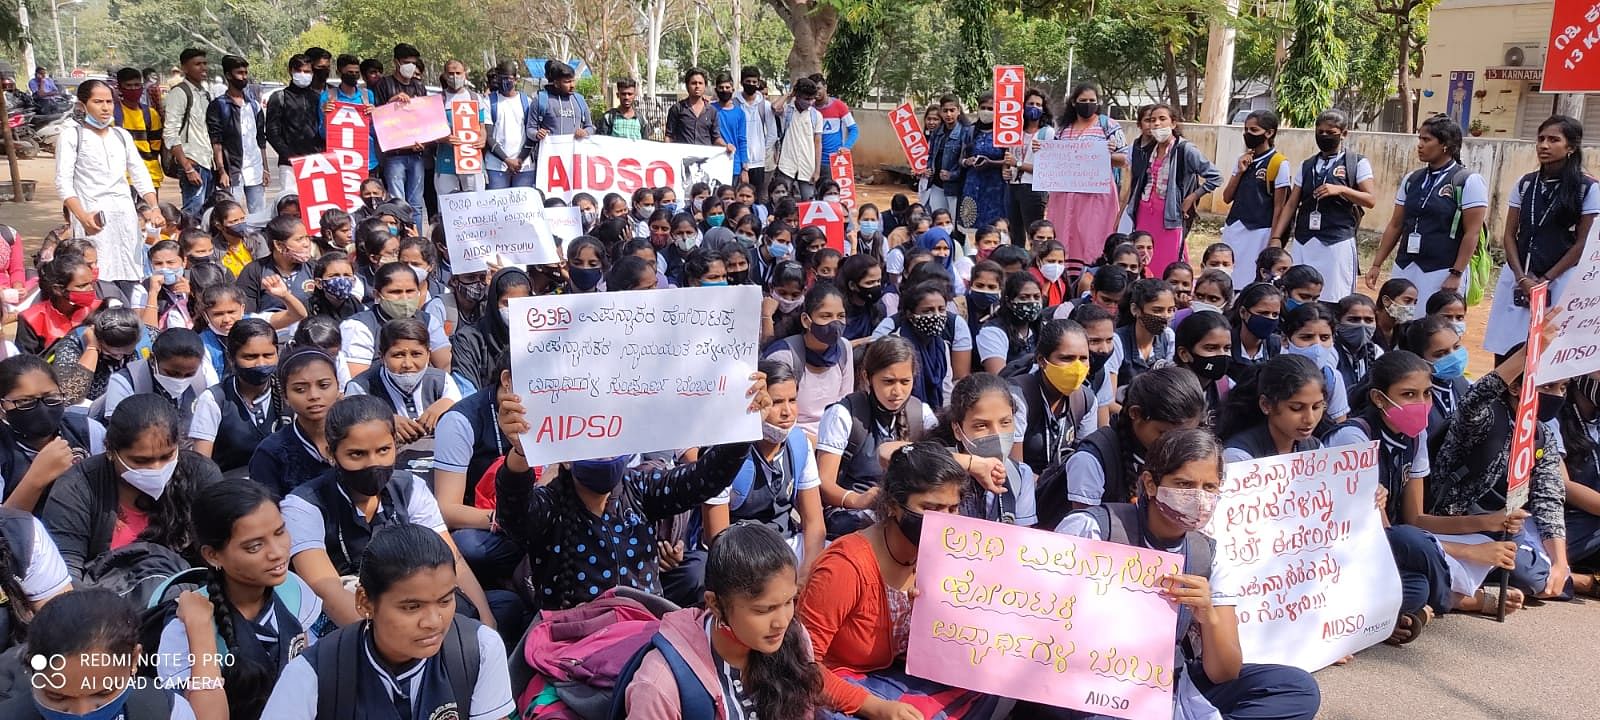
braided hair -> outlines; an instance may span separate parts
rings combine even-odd
[[[232,541],[235,523],[269,504],[276,509],[276,502],[264,485],[258,483],[215,481],[205,486],[192,503],[197,544],[207,556],[206,592],[213,605],[213,625],[226,645],[231,661],[223,663],[222,674],[231,716],[237,718],[258,718],[282,667],[274,669],[260,659],[235,652],[239,647],[234,620],[240,614],[234,600],[227,595],[226,570],[211,560],[220,555]],[[263,588],[268,608],[272,607],[272,588]],[[292,641],[280,636],[279,643]]]
[[[0,593],[3,593],[11,610],[8,636],[0,639],[0,646],[10,647],[26,641],[28,625],[32,615],[27,610],[26,596],[21,585],[21,574],[26,572],[28,558],[12,558],[10,540],[0,531]]]
[[[227,356],[226,361],[230,375],[236,374],[236,357],[241,350],[253,340],[264,338],[276,349],[276,332],[269,323],[258,318],[244,318],[234,324],[224,341]],[[273,379],[268,382],[267,390],[270,395],[270,405],[267,417],[277,419],[287,417],[281,390],[281,383],[276,372]]]
[[[797,579],[794,553],[775,529],[760,523],[737,523],[722,532],[711,542],[706,561],[706,591],[716,598],[715,614],[724,625],[734,599],[754,599],[760,596],[775,579],[786,576],[793,582]],[[812,716],[821,694],[822,675],[805,639],[805,631],[797,616],[791,616],[780,647],[772,654],[756,651],[750,652],[742,677],[746,696],[753,702],[756,715],[767,720],[802,720]]]

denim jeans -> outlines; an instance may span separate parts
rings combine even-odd
[[[265,190],[265,185],[241,186],[235,185],[229,189],[235,201],[245,206],[247,214],[254,216],[264,212]]]
[[[195,163],[194,168],[200,179],[199,184],[192,184],[186,176],[180,178],[181,205],[184,212],[192,217],[199,217],[212,189],[213,179],[213,173],[208,169]]]
[[[528,166],[520,172],[512,173],[508,170],[497,171],[493,170],[487,170],[488,181],[487,185],[488,189],[503,189],[511,187],[535,187],[536,179],[532,166]]]
[[[413,209],[413,223],[421,230],[424,220],[424,207],[423,188],[425,168],[422,154],[386,155],[382,160],[382,175],[387,190],[390,196],[404,199]]]

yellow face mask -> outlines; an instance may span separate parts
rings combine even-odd
[[[1076,360],[1065,364],[1057,364],[1046,362],[1042,364],[1042,369],[1045,379],[1059,392],[1064,395],[1073,393],[1081,387],[1089,372],[1089,364],[1081,360]]]

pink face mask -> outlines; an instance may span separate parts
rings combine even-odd
[[[1410,438],[1416,438],[1425,430],[1428,424],[1431,407],[1431,402],[1419,402],[1403,405],[1397,404],[1384,393],[1383,398],[1392,406],[1384,410],[1384,421],[1395,430]]]
[[[1197,488],[1184,489],[1168,487],[1158,487],[1154,500],[1156,508],[1173,523],[1188,531],[1199,530],[1208,523],[1218,502],[1219,495]]]

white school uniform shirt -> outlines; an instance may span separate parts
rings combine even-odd
[[[1312,172],[1312,178],[1321,177],[1326,172],[1331,172],[1331,168],[1341,165],[1345,162],[1345,151],[1331,158],[1319,157],[1314,164]],[[1372,166],[1367,157],[1361,157],[1356,164],[1356,179],[1348,184],[1353,188],[1374,177]],[[1292,175],[1292,186],[1297,188],[1301,186],[1302,173],[1297,170]],[[1319,241],[1314,235],[1301,242],[1308,244]]]
[[[191,425],[187,432],[188,437],[195,440],[215,442],[221,418],[221,409],[213,393],[208,391],[200,394],[196,399],[192,415]],[[269,389],[251,402],[255,414],[270,421],[272,393]],[[232,382],[231,378],[225,382]]]
[[[191,657],[186,625],[174,616],[163,628],[159,644],[159,653],[155,659],[156,672],[160,679],[171,681],[167,686],[176,687],[190,679],[195,658]],[[297,575],[290,572],[284,582],[298,584],[301,601],[296,617],[305,634],[306,647],[314,645],[318,639],[311,629],[323,616],[322,602],[311,587]],[[267,603],[263,609],[264,617],[256,619],[265,621],[263,625],[278,631],[276,612],[266,612],[275,606]],[[286,638],[280,636],[278,642],[291,642],[294,638]]]
[[[472,715],[465,720],[501,720],[516,711],[511,687],[505,646],[496,631],[481,625],[477,629],[480,663],[477,682],[471,696]],[[318,678],[308,659],[302,655],[285,666],[262,712],[262,717],[274,720],[317,720]],[[406,695],[413,698],[419,696],[424,667],[439,656],[435,655],[394,679],[410,683]],[[370,643],[363,643],[365,659],[376,670],[376,660],[371,657]],[[380,673],[391,698],[396,694],[388,684],[388,673]],[[348,682],[355,682],[357,678],[348,678]]]
[[[974,346],[973,337],[969,324],[962,314],[950,310],[954,318],[954,335],[949,345],[949,352],[952,353],[972,350]],[[881,338],[894,332],[895,321],[893,316],[884,319],[874,330],[871,336],[873,340]],[[943,386],[944,397],[948,398],[954,384],[953,377],[953,370],[947,366]]]
[[[326,551],[325,528],[320,510],[302,497],[291,494],[283,499],[280,505],[287,529],[291,537],[290,558],[308,550],[321,549]],[[427,527],[437,532],[446,532],[446,526],[433,495],[421,477],[412,474],[413,485],[410,503],[407,509],[408,523]],[[340,487],[339,493],[348,501],[348,497]]]
[[[446,373],[442,392],[439,399],[448,399],[454,402],[459,402],[463,397],[454,379],[450,374]],[[422,394],[423,384],[419,383],[417,387],[410,393],[413,406],[416,408],[418,416],[430,405],[438,399],[430,400]],[[365,395],[368,389],[352,380],[345,385],[344,396]],[[406,412],[402,398],[392,396],[399,390],[386,381],[385,386],[391,394],[391,399],[395,401],[399,412]]]
[[[88,448],[91,455],[96,455],[104,452],[105,428],[101,423],[91,418],[85,418],[88,430]],[[37,452],[25,446],[19,445],[19,448],[31,458],[36,457]],[[6,479],[0,473],[0,488],[6,485]]]
[[[807,450],[808,460],[805,467],[798,477],[794,478],[796,492],[801,491],[820,488],[820,480],[815,459],[815,449],[808,440]],[[707,505],[729,505],[731,501],[731,485],[703,504]],[[786,461],[787,447],[780,449],[780,456],[784,456]],[[790,472],[794,472],[791,467]]]
[[[841,404],[835,404],[828,407],[819,423],[815,451],[841,456],[846,452],[854,420],[848,408]],[[922,434],[925,435],[937,427],[938,420],[935,414],[927,404],[922,403]],[[913,418],[907,422],[917,422]]]
[[[377,356],[377,339],[374,334],[366,325],[352,317],[341,322],[340,329],[342,339],[341,354],[345,357],[346,361],[371,366]],[[444,331],[442,317],[423,311],[419,305],[418,316],[425,318],[429,335],[428,349],[431,352],[450,347],[449,339]]]
[[[31,518],[33,537],[31,553],[21,574],[17,576],[22,593],[29,602],[38,603],[70,589],[71,583],[64,561],[55,543],[39,519]]]

